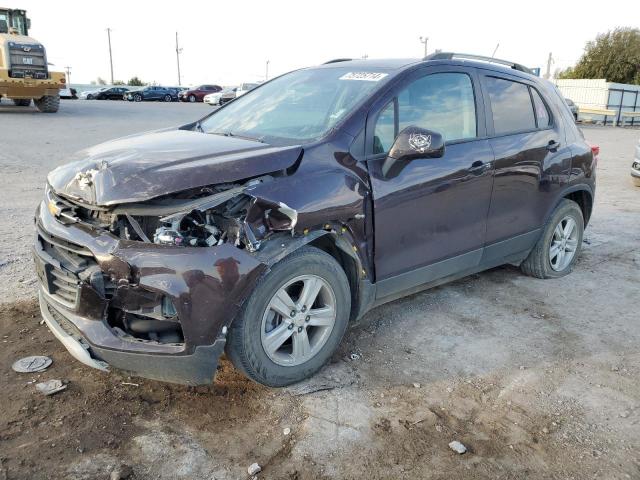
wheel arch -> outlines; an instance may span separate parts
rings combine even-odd
[[[582,212],[584,221],[584,227],[586,228],[592,214],[594,197],[593,190],[587,185],[582,184],[572,186],[562,191],[553,203],[550,209],[546,213],[543,224],[545,226],[562,200],[567,199],[571,200],[577,203]]]
[[[364,314],[371,306],[375,297],[374,290],[360,259],[355,252],[355,244],[347,235],[328,230],[314,230],[303,236],[295,237],[284,234],[271,239],[262,246],[257,257],[269,267],[303,247],[308,245],[315,247],[333,257],[342,268],[348,279],[352,302],[350,320],[355,320]]]

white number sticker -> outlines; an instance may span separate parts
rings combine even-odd
[[[371,72],[350,72],[345,74],[338,79],[343,80],[369,81],[375,82],[379,81],[388,75],[387,73]]]

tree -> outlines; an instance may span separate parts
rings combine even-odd
[[[603,78],[610,82],[633,84],[640,84],[640,29],[636,28],[626,27],[617,29],[597,36],[595,40],[587,42],[584,53],[576,65],[560,73],[559,78],[595,79]]]
[[[125,82],[124,82],[120,80],[114,80],[113,85],[122,86],[122,85],[126,85]]]
[[[130,86],[144,86],[144,84],[142,80],[140,80],[136,75],[129,80],[127,84]]]
[[[96,80],[97,84],[100,85],[106,85],[106,81],[103,78],[99,77]]]

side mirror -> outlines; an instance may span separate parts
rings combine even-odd
[[[381,167],[383,176],[388,179],[396,177],[409,162],[414,159],[425,158],[439,158],[443,156],[445,151],[444,141],[441,134],[414,126],[409,126],[402,130],[397,137]]]
[[[408,126],[400,132],[391,148],[388,156],[396,160],[409,160],[417,158],[441,158],[444,154],[445,148],[444,141],[440,133],[413,126]]]

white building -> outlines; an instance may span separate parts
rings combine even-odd
[[[608,82],[604,79],[556,79],[555,82],[562,94],[573,101],[581,110],[614,110],[614,115],[609,116],[579,112],[579,120],[589,120],[611,124],[615,122],[619,125],[640,125],[640,85],[623,84]],[[637,117],[629,114],[634,112],[638,113]]]

